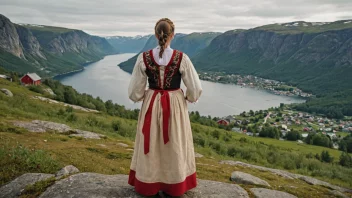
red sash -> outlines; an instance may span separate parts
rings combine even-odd
[[[161,94],[161,98],[160,100],[162,108],[163,120],[163,136],[164,144],[167,144],[169,141],[169,133],[168,135],[169,129],[169,120],[171,112],[170,103],[169,91],[174,91],[179,89],[167,90],[154,90],[153,88],[154,92],[149,105],[146,113],[142,130],[142,132],[144,136],[144,154],[148,154],[149,153],[150,143],[150,132],[152,116],[152,112],[155,99],[157,95],[157,94]]]

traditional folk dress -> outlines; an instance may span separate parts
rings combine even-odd
[[[171,49],[170,47],[166,48],[161,59],[159,59],[159,47],[139,55],[134,68],[131,81],[129,87],[129,97],[133,102],[143,101],[138,121],[137,132],[135,142],[135,147],[130,169],[129,179],[128,183],[133,186],[138,193],[147,196],[156,195],[160,190],[172,196],[180,196],[197,185],[196,178],[196,170],[193,141],[186,99],[190,102],[196,102],[201,95],[202,89],[198,75],[192,63],[187,55],[179,51]],[[181,79],[187,88],[185,97],[184,92],[180,89]],[[146,90],[147,80],[150,88]]]

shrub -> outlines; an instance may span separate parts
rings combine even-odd
[[[70,113],[67,118],[66,120],[69,122],[75,122],[79,119],[78,118],[74,113]]]
[[[113,130],[116,132],[120,130],[121,126],[121,122],[116,120],[114,121],[113,121],[111,125]]]
[[[339,164],[342,166],[348,167],[351,168],[352,166],[352,158],[348,153],[344,152],[342,152],[339,160]]]
[[[29,90],[37,93],[44,94],[45,93],[44,89],[40,86],[30,85],[32,86],[28,86],[28,88]]]
[[[333,157],[331,157],[330,153],[327,151],[322,151],[321,156],[321,161],[324,162],[330,163],[333,162]]]

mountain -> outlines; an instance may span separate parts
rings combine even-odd
[[[139,36],[131,37],[119,36],[105,37],[106,40],[114,47],[117,52],[122,53],[137,53],[141,51],[141,50],[145,45],[148,40],[152,35],[146,35],[144,36]]]
[[[224,71],[229,73],[250,74],[272,79],[280,80],[294,84],[308,91],[311,91],[317,94],[322,94],[327,91],[336,91],[351,88],[352,80],[349,76],[352,76],[352,23],[349,21],[338,21],[331,23],[319,23],[297,22],[269,25],[247,30],[242,30],[228,31],[214,39],[209,46],[196,55],[193,59],[197,69],[207,71]]]
[[[350,113],[344,115],[352,114],[352,46],[352,20],[345,20],[328,23],[312,23],[303,21],[280,24],[276,24],[268,25],[247,30],[235,30],[226,32],[212,40],[211,44],[194,57],[192,59],[197,69],[204,71],[222,71],[231,74],[248,74],[283,81],[297,86],[308,92],[312,92],[317,95],[319,102],[307,103],[309,111],[314,112],[320,112],[333,111],[330,109],[336,109],[343,112],[347,108]],[[330,99],[326,101],[328,94]],[[316,107],[314,110],[310,104]]]
[[[183,34],[177,33],[179,34],[175,34],[175,36],[171,43],[172,48],[175,49],[180,50],[187,54],[187,55],[191,57],[193,56],[201,50],[208,46],[213,39],[217,36],[221,34],[222,33],[212,32],[207,32],[203,33],[199,33]],[[138,56],[138,54],[130,59],[120,64],[119,66],[124,70],[131,73],[135,62]],[[149,39],[146,43],[141,52],[149,50],[155,48],[158,44],[158,43],[157,39],[153,36],[149,38]]]
[[[36,72],[44,76],[54,76],[63,73],[84,68],[83,64],[99,60],[105,56],[114,53],[115,49],[103,38],[90,35],[80,30],[69,29],[65,28],[38,25],[22,24],[14,24],[9,19],[0,14],[0,65],[10,70],[22,73],[29,72]]]

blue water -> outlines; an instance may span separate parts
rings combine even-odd
[[[292,97],[275,95],[262,90],[258,90],[251,88],[241,88],[240,86],[227,84],[213,83],[215,82],[202,81],[203,93],[198,103],[188,105],[190,111],[199,111],[201,115],[221,116],[236,115],[244,111],[255,110],[262,110],[278,106],[282,103],[288,104],[291,103],[300,103],[305,101],[301,99]],[[128,73],[120,69],[117,65],[135,55],[136,54],[121,54],[108,56],[97,62],[90,64],[81,72],[62,76],[58,78],[63,84],[72,86],[78,91],[82,93],[87,93],[94,96],[98,96],[104,100],[111,100],[126,107],[131,109],[140,108],[141,103],[137,103],[135,104],[129,100],[127,90],[131,75]]]

